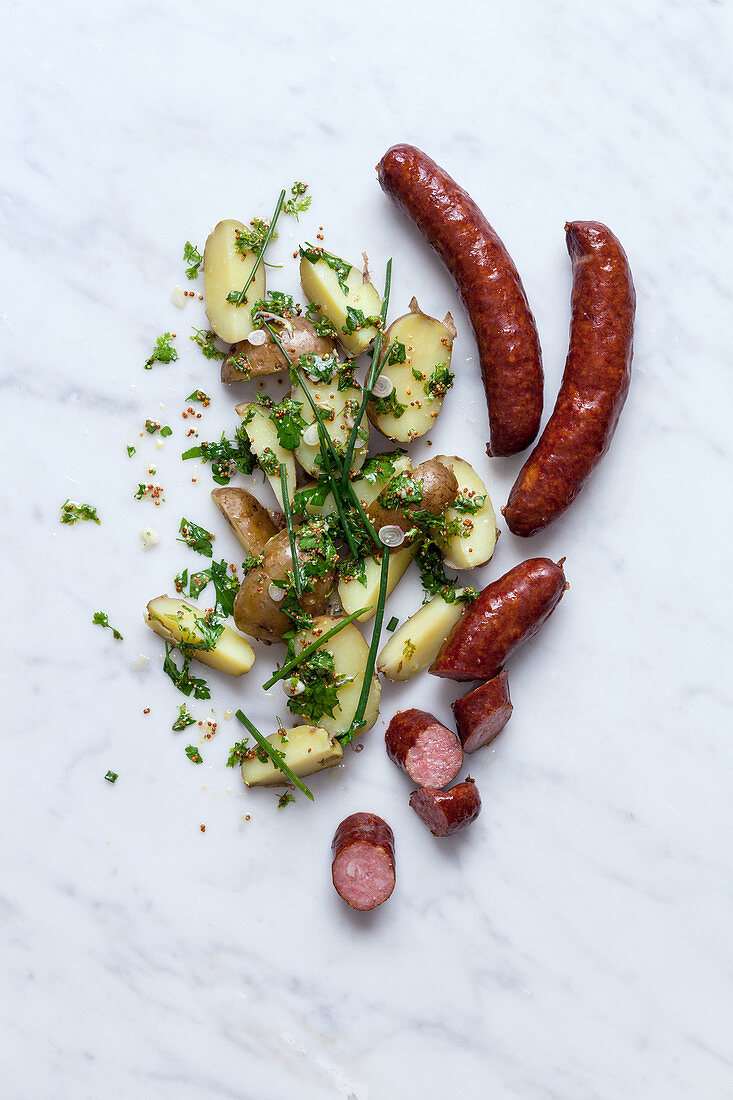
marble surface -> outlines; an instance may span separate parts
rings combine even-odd
[[[150,1098],[254,1100],[465,1096],[501,1100],[716,1100],[733,1095],[731,1028],[731,721],[727,626],[730,618],[730,314],[730,6],[719,3],[464,3],[452,14],[420,3],[233,5],[72,1],[62,6],[6,4],[4,16],[1,323],[6,469],[3,493],[5,588],[1,915],[3,976],[0,1094],[13,1100]],[[566,555],[571,589],[543,633],[511,663],[514,718],[493,747],[470,761],[485,804],[473,830],[445,843],[432,839],[406,805],[409,785],[384,755],[382,718],[360,753],[317,782],[317,802],[277,810],[272,792],[247,792],[224,760],[239,731],[223,712],[240,704],[263,723],[285,700],[258,690],[275,657],[262,648],[249,680],[210,675],[218,731],[197,768],[183,755],[189,736],[170,732],[180,697],[160,671],[160,644],[142,625],[143,604],[199,559],[174,540],[181,513],[213,529],[224,556],[237,551],[209,501],[209,474],[182,466],[185,395],[200,385],[214,396],[200,423],[204,439],[234,426],[233,398],[186,336],[204,317],[198,301],[178,312],[169,296],[183,282],[182,242],[200,243],[219,218],[267,215],[281,186],[307,179],[315,200],[300,226],[284,225],[269,286],[295,291],[294,244],[325,226],[325,246],[354,258],[366,248],[377,276],[394,256],[393,317],[415,292],[427,311],[457,316],[456,385],[434,434],[434,451],[460,452],[482,471],[498,508],[522,460],[485,459],[486,420],[472,336],[447,275],[379,191],[372,167],[389,145],[404,139],[423,146],[471,190],[505,240],[523,276],[542,336],[549,412],[565,361],[570,275],[562,224],[577,217],[607,221],[627,247],[639,294],[635,375],[612,452],[565,520],[527,544],[503,531],[494,560],[479,573],[484,583],[530,554]],[[336,822],[360,807],[388,817],[397,833],[399,886],[390,903],[371,915],[350,914],[329,885],[329,843]],[[458,689],[424,676],[399,691],[385,687],[383,715],[416,702],[445,714]],[[68,496],[97,505],[103,525],[59,526],[59,506]],[[179,362],[142,371],[156,335],[176,330]],[[150,462],[167,492],[162,508],[132,497]],[[174,426],[162,449],[139,431],[150,415]],[[395,594],[390,609],[403,616],[418,599],[414,577]],[[155,551],[141,553],[137,532],[151,521],[163,536]],[[121,644],[90,621],[101,607],[125,635]]]

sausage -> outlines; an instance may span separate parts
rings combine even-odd
[[[385,743],[388,756],[418,785],[431,787],[443,787],[454,779],[462,766],[463,752],[460,742],[455,734],[427,712],[415,708],[396,713],[385,732]]]
[[[627,257],[619,241],[607,227],[597,222],[573,222],[565,225],[567,246],[572,261],[573,283],[569,350],[556,406],[538,442],[516,479],[503,513],[513,534],[527,537],[546,527],[569,507],[609,447],[629,390],[632,363],[635,292]]]
[[[533,636],[553,611],[567,587],[561,561],[557,565],[547,558],[535,558],[526,560],[483,589],[451,631],[429,671],[437,676],[460,681],[489,680],[498,675],[506,661],[521,644]]]
[[[381,817],[369,812],[357,812],[344,819],[337,828],[332,843],[332,878],[335,889],[351,908],[361,911],[368,911],[380,905],[389,898],[393,891],[396,879],[395,873],[394,835],[391,828]]]
[[[410,145],[402,144],[391,147],[377,166],[379,184],[416,225],[446,265],[464,302],[476,337],[489,415],[490,439],[486,453],[496,456],[512,455],[528,447],[537,435],[542,411],[543,379],[541,351],[536,326],[519,274],[504,245],[471,197],[427,155]]]
[[[503,670],[500,674],[452,703],[459,738],[463,746],[464,753],[471,753],[493,740],[502,730],[511,716],[513,708],[510,698],[507,673]]]
[[[458,784],[446,791],[429,788],[420,788],[411,793],[409,804],[436,837],[447,837],[463,829],[477,818],[481,809],[481,799],[474,780],[468,777],[466,781]]]

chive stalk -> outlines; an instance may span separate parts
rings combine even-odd
[[[296,538],[292,517],[292,511],[288,493],[286,464],[281,462],[279,468],[283,503],[283,507],[290,546],[292,560],[295,589],[298,597],[302,596],[302,580],[297,553]]]
[[[282,759],[269,741],[253,725],[240,709],[235,712],[236,718],[245,726],[265,753],[269,756],[276,768],[282,772],[313,802],[314,797],[311,791]]]
[[[379,592],[372,636],[364,674],[361,692],[353,720],[348,730],[337,738],[342,746],[351,742],[364,723],[364,716],[371,688],[372,677],[378,651],[386,599],[389,564],[389,550],[384,546],[381,566]]]
[[[246,303],[246,293],[253,280],[261,262],[263,262],[264,254],[270,242],[285,199],[286,190],[282,190],[279,197],[265,238],[257,256],[255,263],[242,291],[238,294],[231,297],[227,296],[227,300],[238,306]]]
[[[262,685],[263,690],[267,690],[277,682],[284,679],[303,661],[322,646],[326,642],[367,611],[371,609],[371,605],[352,613],[303,649],[299,654],[292,658],[274,674]]]

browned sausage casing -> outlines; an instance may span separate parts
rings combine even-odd
[[[502,730],[511,716],[513,708],[510,698],[507,673],[503,671],[498,675],[454,702],[452,706],[459,736],[465,753],[471,753],[493,740]]]
[[[415,783],[430,787],[443,787],[454,779],[462,766],[463,754],[461,744],[456,735],[431,714],[415,707],[395,714],[385,732],[385,743],[387,754]]]
[[[481,809],[481,799],[474,780],[469,777],[466,781],[458,784],[446,791],[429,788],[421,788],[411,793],[409,804],[436,837],[447,837],[464,828],[478,817]]]
[[[351,908],[361,911],[368,911],[383,903],[391,894],[396,882],[395,871],[394,834],[390,826],[378,815],[368,812],[357,812],[344,819],[337,828],[332,843],[332,878],[335,889]]]
[[[521,644],[533,636],[550,615],[561,598],[567,586],[561,562],[557,565],[547,558],[533,558],[525,561],[483,589],[450,633],[429,671],[435,675],[459,681],[488,680],[497,675],[505,662]]]
[[[405,211],[442,259],[456,283],[476,335],[489,414],[490,440],[486,452],[497,457],[515,454],[529,446],[538,432],[543,403],[543,378],[541,352],[535,323],[519,274],[504,245],[471,197],[427,155],[409,144],[399,144],[388,150],[377,168],[381,188]]]
[[[575,222],[566,224],[566,239],[573,270],[572,308],[569,351],[557,403],[537,445],[519,473],[503,513],[511,530],[519,536],[529,536],[547,526],[567,509],[609,447],[629,388],[632,362],[635,292],[627,257],[618,240],[607,227],[597,222]]]

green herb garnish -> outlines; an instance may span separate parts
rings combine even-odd
[[[335,328],[329,318],[324,315],[320,320],[319,315],[321,308],[317,303],[312,303],[307,306],[305,313],[306,317],[313,326],[317,335],[324,337],[328,337],[335,338],[337,334]]]
[[[136,449],[135,447],[131,445],[127,445],[127,453],[128,457],[133,457],[136,453]]]
[[[438,364],[434,369],[424,386],[424,391],[428,397],[433,398],[443,397],[452,386],[455,377],[445,364]]]
[[[399,621],[397,617],[393,616],[390,620],[385,629],[390,632],[394,632],[394,631],[398,625]]]
[[[284,450],[293,451],[300,445],[302,433],[307,425],[301,414],[303,406],[301,402],[293,401],[290,397],[286,397],[277,404],[272,405],[268,418],[274,423],[277,431],[278,441]]]
[[[365,316],[362,310],[352,307],[347,307],[346,312],[347,315],[345,323],[342,327],[342,332],[348,335],[369,327],[379,327],[381,323],[381,317],[377,316]]]
[[[194,763],[198,765],[202,764],[203,760],[198,749],[190,745],[185,748],[186,757]]]
[[[241,741],[236,743],[230,750],[226,767],[234,767],[239,766],[249,750],[249,739],[246,738]]]
[[[209,687],[204,679],[190,676],[189,668],[193,653],[183,652],[183,665],[179,670],[172,656],[173,647],[169,647],[168,643],[164,643],[165,647],[165,656],[163,664],[163,670],[169,677],[177,688],[186,696],[193,694],[194,698],[201,699],[210,699]]]
[[[80,504],[67,499],[61,507],[61,513],[60,522],[63,524],[68,524],[72,525],[79,521],[91,521],[101,526],[101,521],[98,516],[96,508],[90,505],[84,503]]]
[[[249,731],[257,742],[261,750],[270,758],[277,769],[281,771],[313,802],[314,796],[310,790],[285,762],[282,756],[262,734],[253,725],[240,709],[236,711],[236,717]]]
[[[183,257],[184,262],[190,265],[185,272],[188,279],[194,280],[198,277],[200,265],[203,263],[203,256],[199,251],[197,247],[187,241],[184,246]]]
[[[284,202],[282,209],[283,213],[291,215],[299,221],[299,215],[307,210],[311,206],[312,197],[305,194],[308,185],[302,182],[296,181],[290,189],[290,193],[293,197]]]
[[[398,401],[395,389],[392,389],[387,397],[371,398],[373,403],[374,413],[379,416],[386,415],[391,415],[396,419],[400,419],[406,410],[407,405]]]
[[[293,670],[297,668],[302,660],[307,660],[314,653],[327,641],[372,608],[368,606],[354,612],[339,622],[314,641],[307,646],[298,654],[288,659],[285,664],[262,685],[263,690],[267,690],[279,681],[288,677]]]
[[[166,332],[157,338],[154,349],[151,355],[145,362],[144,369],[151,370],[155,362],[168,364],[178,359],[178,352],[170,342],[173,338],[172,333]]]
[[[182,542],[195,551],[207,557],[211,558],[213,553],[212,543],[215,536],[210,532],[183,517],[179,529],[179,533],[183,536],[176,540]]]
[[[171,728],[174,731],[178,732],[183,730],[189,726],[196,723],[196,719],[190,714],[185,703],[182,703],[179,708],[179,713]]]
[[[92,621],[94,625],[100,625],[111,630],[115,639],[118,640],[123,640],[123,635],[109,623],[108,617],[107,613],[100,611],[94,613]]]
[[[340,258],[329,253],[325,249],[313,246],[306,241],[306,247],[300,246],[299,251],[301,256],[313,264],[323,260],[336,274],[338,283],[346,297],[350,293],[346,281],[353,267]]]
[[[114,784],[118,778],[118,773],[108,770],[104,777],[105,780],[112,784]]]
[[[221,485],[226,485],[234,474],[238,471],[248,475],[252,473],[258,461],[253,453],[244,425],[237,428],[234,440],[228,440],[223,432],[220,441],[204,442],[182,453],[182,460],[197,458],[203,462],[211,464],[212,480]]]
[[[204,391],[197,389],[190,394],[186,399],[188,401],[192,401],[202,403],[206,406],[210,403],[210,398]]]
[[[237,234],[237,249],[243,251],[252,250],[256,255],[256,259],[248,278],[241,292],[232,292],[227,295],[227,301],[240,306],[247,302],[246,293],[253,280],[267,248],[271,240],[276,236],[275,227],[285,200],[285,191],[281,190],[269,225],[260,219],[252,219],[252,231],[244,234]],[[250,241],[244,248],[240,248],[239,239]]]
[[[190,340],[197,344],[201,350],[205,358],[212,360],[223,360],[226,356],[226,352],[220,350],[216,345],[216,334],[211,330],[207,330],[199,329],[194,326],[192,329],[194,335],[190,336]],[[186,400],[197,400],[197,398],[190,397]]]
[[[277,802],[277,809],[284,808],[287,804],[295,802],[295,796],[290,792],[286,792],[280,796]]]
[[[404,363],[406,359],[406,348],[404,344],[395,340],[391,346],[388,358],[388,364],[392,365]]]

